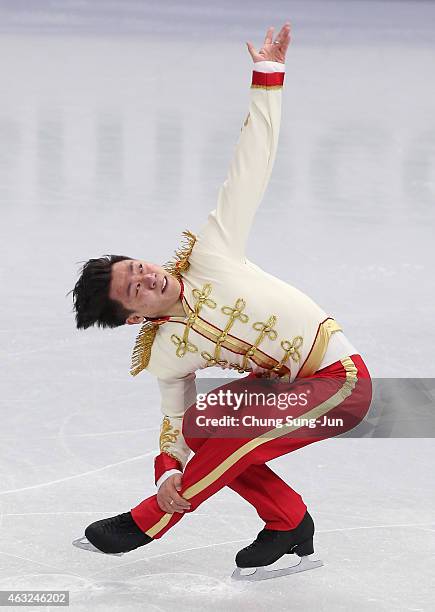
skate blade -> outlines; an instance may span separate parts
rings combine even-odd
[[[249,568],[236,568],[231,577],[236,580],[241,581],[257,581],[271,579],[305,571],[323,566],[323,562],[320,560],[312,560],[310,555],[299,558],[300,562],[296,565],[291,567],[280,569],[269,570],[265,567]],[[242,570],[252,572],[247,574],[242,574]]]
[[[76,547],[84,550],[98,553],[106,555],[117,556],[121,556],[125,553],[105,553],[97,548],[84,536],[80,538],[73,541],[72,545]]]

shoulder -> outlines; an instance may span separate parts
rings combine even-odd
[[[148,367],[150,362],[152,349],[157,332],[158,334],[159,325],[148,322],[143,324],[136,338],[132,354],[130,372],[132,376],[135,376]]]
[[[156,352],[153,348],[160,329],[164,322],[160,322],[146,321],[142,326],[136,338],[132,353],[130,373],[135,376],[145,369],[152,369],[152,358]],[[190,266],[190,258],[195,245],[197,241],[197,236],[188,230],[182,231],[182,243],[180,247],[175,250],[173,258],[162,265],[165,270],[177,278],[181,280],[183,273],[187,272]]]

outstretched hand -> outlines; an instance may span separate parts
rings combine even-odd
[[[254,62],[265,61],[274,61],[276,62],[285,63],[285,57],[290,41],[290,23],[286,22],[282,27],[275,40],[276,42],[273,41],[273,37],[274,27],[268,27],[262,48],[258,52],[250,41],[246,43],[250,54]]]

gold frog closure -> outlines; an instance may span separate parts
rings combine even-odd
[[[192,293],[196,300],[193,312],[188,317],[186,326],[184,330],[183,337],[181,338],[176,334],[171,334],[171,341],[177,346],[176,353],[177,357],[183,357],[188,351],[193,353],[198,351],[198,347],[189,341],[188,338],[190,330],[196,321],[200,311],[204,305],[212,309],[216,308],[216,302],[208,297],[212,290],[212,286],[208,283],[203,286],[201,291],[194,289]]]
[[[302,348],[303,342],[303,336],[297,336],[291,341],[285,340],[280,343],[281,346],[285,351],[284,355],[278,364],[272,368],[272,371],[277,372],[281,369],[282,365],[290,358],[297,363],[301,360],[301,355],[298,349]]]
[[[221,307],[221,312],[230,317],[223,331],[219,335],[215,346],[214,355],[212,356],[206,350],[201,353],[202,357],[207,360],[207,366],[217,365],[223,367],[229,366],[228,361],[224,360],[221,360],[221,345],[227,338],[229,332],[236,320],[240,320],[243,323],[247,323],[249,319],[247,315],[242,312],[245,309],[246,303],[243,298],[238,298],[233,307],[227,306]],[[232,363],[231,367],[235,365]]]
[[[217,360],[216,358],[206,351],[202,351],[201,355],[207,362],[205,367],[216,366],[222,367],[226,367],[228,365],[228,361],[226,360]]]
[[[250,358],[254,357],[258,347],[263,340],[267,336],[271,340],[276,340],[277,336],[277,332],[272,328],[276,325],[277,318],[275,315],[271,315],[267,321],[268,322],[255,322],[252,327],[256,330],[261,332],[255,342],[245,354],[242,363],[242,367],[244,370],[247,366],[249,359]]]
[[[174,334],[171,335],[171,341],[177,346],[176,353],[177,357],[183,357],[188,351],[193,353],[198,351],[198,347],[192,343],[187,340],[186,329],[182,339],[178,335]]]
[[[211,308],[216,308],[216,302],[208,298],[210,294],[212,289],[211,284],[208,283],[203,286],[203,288],[200,292],[196,287],[192,292],[194,297],[198,300],[195,309],[195,313],[198,307],[198,313],[201,308],[203,304],[204,304]]]
[[[230,362],[227,360],[221,360],[217,361],[211,354],[204,350],[201,354],[202,357],[207,360],[207,362],[204,367],[208,367],[217,366],[226,369],[235,369],[240,373],[251,372],[252,368],[243,369],[241,365],[237,363]]]

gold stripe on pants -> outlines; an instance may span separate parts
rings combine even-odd
[[[253,450],[272,439],[276,439],[299,429],[303,426],[301,425],[290,425],[279,428],[276,428],[262,434],[258,437],[247,442],[230,455],[207,475],[194,484],[190,486],[183,492],[182,496],[186,499],[190,499],[211,485],[217,480],[238,461]],[[340,360],[346,372],[346,378],[341,388],[332,396],[320,404],[300,416],[308,419],[316,419],[322,416],[339,405],[350,396],[356,385],[357,381],[357,369],[350,356]],[[173,515],[169,513],[163,516],[156,524],[146,531],[146,534],[152,537],[167,525]]]

